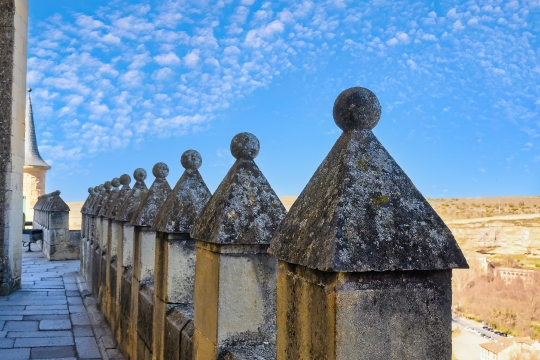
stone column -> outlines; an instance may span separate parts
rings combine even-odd
[[[358,87],[346,90],[339,95],[334,105],[334,120],[344,132],[293,205],[273,237],[269,252],[279,260],[277,314],[277,359],[396,359],[451,359],[451,269],[468,267],[465,259],[450,231],[372,132],[381,115],[381,107],[375,95],[367,89]]]
[[[163,163],[156,163],[153,168],[153,174],[156,178],[146,194],[131,221],[134,226],[133,269],[131,308],[131,325],[134,329],[132,341],[132,353],[134,359],[146,359],[152,356],[153,344],[153,332],[154,276],[156,232],[151,229],[158,211],[162,206],[171,191],[169,184],[165,179],[169,172],[168,166]]]
[[[111,327],[112,332],[116,333],[118,326],[118,305],[116,301],[118,292],[118,255],[122,255],[123,222],[119,222],[115,218],[120,208],[127,197],[131,190],[130,184],[131,178],[128,174],[124,174],[119,178],[119,182],[122,186],[110,203],[105,215],[109,220],[109,229],[107,253],[107,263],[106,288],[105,293],[107,297],[105,302],[107,311],[105,315]]]
[[[122,234],[117,247],[117,296],[116,304],[119,308],[118,315],[118,326],[116,330],[116,338],[123,353],[127,355],[130,359],[134,359],[132,341],[134,329],[131,325],[132,307],[131,309],[132,297],[133,259],[134,241],[134,227],[130,222],[139,207],[142,200],[146,195],[148,189],[144,181],[147,176],[146,170],[139,168],[135,170],[133,175],[136,182],[131,190],[127,195],[123,203],[119,208],[115,220],[122,224]]]
[[[7,295],[20,288],[21,274],[23,214],[23,198],[22,193],[25,135],[25,100],[27,52],[28,0],[1,0],[0,5],[0,135],[0,266],[0,296]]]
[[[253,160],[259,153],[259,141],[253,134],[241,133],[234,137],[231,144],[231,151],[236,161],[204,209],[194,226],[191,235],[196,241],[195,312],[194,359],[207,360],[225,357],[234,358],[254,358],[271,359],[275,357],[276,315],[276,283],[277,261],[267,254],[268,245],[274,232],[286,213],[284,207],[260,170]]]
[[[202,158],[196,150],[188,150],[181,156],[181,164],[186,169],[160,210],[154,222],[154,228],[157,232],[156,243],[154,294],[153,337],[154,347],[153,354],[155,359],[192,359],[192,354],[194,281],[195,277],[195,240],[191,238],[189,234],[195,221],[210,198],[211,194],[198,170],[202,163]]]
[[[110,317],[110,304],[107,300],[110,298],[108,291],[109,289],[108,284],[110,284],[110,265],[111,257],[110,250],[112,233],[112,220],[106,215],[108,211],[114,204],[119,194],[120,178],[113,178],[111,181],[112,188],[108,196],[104,201],[103,205],[100,210],[98,215],[101,217],[102,231],[102,236],[100,242],[100,246],[102,250],[101,255],[101,267],[100,290],[98,298],[98,304],[107,319]]]
[[[86,268],[87,252],[87,248],[86,244],[88,240],[88,234],[87,230],[88,222],[88,216],[87,214],[88,208],[94,199],[96,194],[95,194],[94,190],[91,186],[88,190],[89,195],[81,208],[81,246],[80,269],[81,274],[86,280]]]
[[[86,242],[86,262],[85,260],[86,265],[85,278],[87,283],[90,288],[93,288],[94,280],[94,259],[95,249],[97,245],[96,238],[96,218],[94,208],[99,201],[100,203],[102,195],[106,188],[102,184],[94,187],[95,194],[94,199],[91,204],[89,204],[86,210],[88,224],[87,227],[87,233],[88,239]]]
[[[104,276],[101,271],[101,264],[103,249],[102,244],[104,235],[103,232],[103,218],[99,214],[100,211],[111,191],[112,185],[110,181],[106,181],[103,186],[103,190],[100,195],[93,209],[94,221],[93,251],[92,258],[92,292],[99,304],[99,293],[101,281],[101,276]]]

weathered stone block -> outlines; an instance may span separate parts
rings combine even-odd
[[[99,286],[101,279],[101,258],[102,258],[101,254],[102,250],[98,247],[93,250],[92,269],[92,293],[95,295],[99,294]]]
[[[120,304],[119,327],[117,338],[123,353],[129,356],[134,356],[133,347],[133,334],[134,328],[132,325],[131,309],[132,303],[132,281],[133,277],[130,269],[124,271],[124,275],[120,278],[121,282],[121,287],[119,303]]]
[[[116,258],[113,258],[109,266],[110,267],[109,272],[110,276],[109,281],[109,301],[108,299],[110,305],[109,312],[107,319],[111,326],[111,330],[113,334],[116,332],[117,324],[117,314],[118,310],[117,297],[117,265]]]
[[[451,270],[431,271],[401,271],[381,273],[374,272],[362,273],[329,273],[280,262],[278,276],[278,359],[307,358],[344,359],[449,359],[451,355]]]
[[[196,290],[195,295],[195,326],[206,339],[198,347],[212,345],[217,349],[204,351],[219,354],[236,343],[249,339],[252,343],[259,342],[275,343],[276,283],[277,261],[266,254],[265,245],[256,245],[252,246],[244,245],[237,246],[229,245],[220,246],[201,242],[197,242]]]
[[[145,342],[146,346],[152,349],[153,347],[153,325],[154,303],[154,294],[152,286],[146,285],[141,286],[138,296],[139,298],[138,304],[137,325],[137,330],[140,338]]]

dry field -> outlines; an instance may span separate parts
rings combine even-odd
[[[445,221],[461,219],[465,219],[489,217],[509,215],[536,214],[540,214],[540,196],[510,196],[506,197],[488,197],[466,198],[451,198],[427,199],[430,204]]]

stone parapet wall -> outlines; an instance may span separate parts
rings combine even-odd
[[[138,360],[221,359],[319,359],[336,360],[369,359],[451,359],[451,270],[468,266],[450,231],[371,131],[381,116],[380,103],[372,92],[363,88],[351,88],[339,95],[334,107],[334,118],[343,133],[288,213],[255,161],[260,148],[258,139],[251,133],[239,133],[231,141],[231,153],[237,159],[213,195],[197,170],[203,164],[199,152],[187,150],[180,159],[185,172],[172,189],[167,180],[169,166],[158,162],[153,169],[154,181],[149,188],[145,185],[146,171],[138,168],[133,175],[137,183],[130,187],[131,178],[126,174],[88,190],[90,194],[82,207],[82,246],[81,271],[88,281],[125,357]]]
[[[65,202],[61,199],[59,190],[52,193],[40,196],[34,207],[34,216],[33,225],[34,229],[41,229],[43,233],[42,251],[48,260],[72,260],[80,258],[81,231],[77,230],[69,231],[69,208]]]

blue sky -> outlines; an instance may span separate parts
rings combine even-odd
[[[426,197],[462,197],[512,195],[538,195],[540,191],[540,37],[540,1],[369,1],[256,1],[252,0],[190,1],[161,0],[147,1],[30,1],[29,23],[28,84],[31,88],[40,153],[53,166],[48,175],[47,191],[61,190],[66,201],[84,200],[87,188],[143,166],[150,173],[154,163],[162,161],[170,166],[169,182],[174,185],[182,173],[179,157],[187,149],[199,150],[203,158],[202,175],[213,192],[234,161],[229,150],[230,141],[237,132],[250,131],[260,139],[262,149],[256,161],[278,195],[298,195],[341,133],[332,119],[332,104],[339,93],[350,86],[365,86],[377,94],[384,112],[374,133]]]

